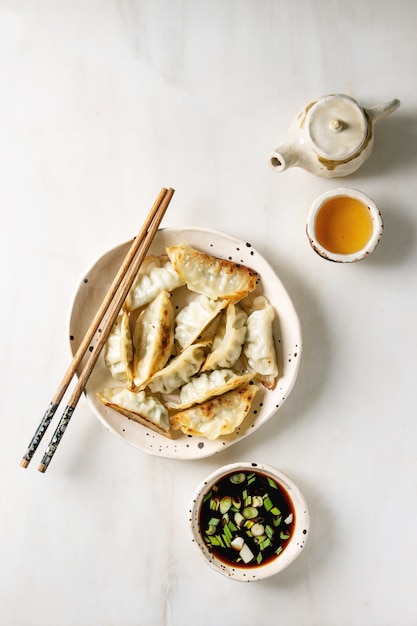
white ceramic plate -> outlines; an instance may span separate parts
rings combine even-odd
[[[282,405],[292,389],[297,376],[302,348],[302,340],[299,320],[290,298],[280,280],[265,259],[249,244],[217,231],[192,228],[167,228],[158,230],[148,254],[163,254],[167,246],[186,243],[209,254],[249,266],[258,272],[261,278],[260,292],[265,294],[275,308],[277,314],[274,324],[274,331],[280,374],[276,387],[272,392],[262,388],[256,395],[249,413],[241,425],[233,434],[211,441],[204,438],[188,436],[174,431],[172,440],[167,438],[104,406],[96,397],[96,392],[111,384],[112,379],[100,355],[86,389],[86,397],[93,411],[101,422],[112,432],[130,444],[147,453],[168,458],[187,459],[196,459],[213,455],[254,432],[275,414]],[[70,348],[74,354],[109,287],[131,243],[127,242],[107,252],[85,273],[76,291],[70,317]]]

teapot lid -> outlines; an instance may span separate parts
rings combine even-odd
[[[350,96],[336,94],[326,96],[315,102],[308,112],[306,119],[306,128],[308,136],[314,150],[322,157],[332,160],[342,160],[351,158],[358,152],[365,140],[367,134],[368,122],[362,108]]]

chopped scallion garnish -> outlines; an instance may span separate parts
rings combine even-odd
[[[213,546],[218,546],[219,544],[219,542],[216,536],[207,536],[206,538],[206,542],[207,542]]]
[[[265,527],[265,531],[266,535],[270,538],[272,538],[274,531],[271,526],[267,525]]]
[[[228,526],[229,525],[225,525],[223,529],[224,536],[228,538],[229,542],[229,543],[233,536],[231,531]]]
[[[203,498],[203,503],[204,503],[211,498],[212,494],[212,490],[210,490]]]
[[[264,550],[271,545],[271,540],[268,538],[266,538],[259,546],[262,551]]]
[[[291,536],[295,522],[295,517],[288,494],[277,483],[261,472],[241,472],[227,475],[224,479],[219,480],[216,484],[203,498],[201,507],[200,522],[202,537],[212,554],[233,566],[248,567],[263,565],[282,552]]]
[[[217,518],[213,517],[209,520],[208,525],[217,526],[220,520],[220,518]]]

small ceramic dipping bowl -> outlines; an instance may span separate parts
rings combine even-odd
[[[359,190],[348,188],[339,188],[329,191],[318,197],[310,208],[306,226],[306,231],[312,248],[323,258],[332,261],[342,263],[353,262],[363,259],[374,251],[382,236],[384,227],[380,211],[374,201]]]
[[[192,500],[189,523],[193,540],[205,562],[216,571],[234,580],[248,582],[255,581],[278,574],[294,561],[302,552],[306,542],[310,526],[307,505],[299,488],[284,474],[271,466],[259,463],[242,462],[223,466],[206,478],[198,487]]]

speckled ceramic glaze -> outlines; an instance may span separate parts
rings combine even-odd
[[[327,260],[340,263],[349,263],[358,261],[367,257],[374,251],[381,239],[384,229],[383,221],[380,210],[373,200],[361,191],[350,188],[339,188],[328,191],[321,195],[315,200],[310,209],[307,220],[306,231],[310,244],[315,252],[322,257]],[[317,216],[325,203],[330,200],[339,197],[346,197],[358,200],[364,204],[368,210],[372,221],[372,233],[370,238],[365,246],[356,252],[349,254],[340,254],[330,251],[323,246],[318,239],[316,231]]]
[[[180,459],[196,459],[212,455],[253,433],[276,413],[291,392],[297,376],[302,348],[302,336],[298,317],[291,300],[280,280],[266,260],[249,242],[244,242],[218,231],[192,228],[167,228],[158,230],[148,254],[165,254],[165,247],[182,243],[186,243],[209,254],[230,260],[251,267],[259,273],[261,280],[257,290],[269,299],[276,312],[273,328],[280,377],[274,390],[259,389],[249,413],[239,427],[231,434],[212,440],[196,436],[191,437],[174,430],[170,439],[145,427],[102,404],[95,394],[113,382],[101,354],[86,389],[87,400],[99,420],[112,432],[130,444],[153,455]],[[74,299],[70,319],[70,346],[73,353],[77,350],[89,324],[104,296],[130,244],[128,242],[106,253],[82,277]]]
[[[357,170],[370,156],[374,141],[374,123],[397,109],[401,102],[397,99],[369,108],[362,108],[352,97],[342,94],[331,94],[309,103],[294,119],[289,128],[288,141],[274,151],[269,157],[269,163],[276,172],[282,172],[292,166],[302,168],[318,176],[329,178],[347,176]]]
[[[218,469],[211,474],[199,485],[194,494],[190,508],[189,524],[192,535],[192,539],[206,563],[217,572],[233,580],[244,582],[252,582],[275,575],[286,568],[301,554],[306,543],[310,527],[309,513],[305,499],[301,491],[294,482],[279,470],[269,465],[253,462],[243,462],[226,465]],[[225,476],[231,473],[237,473],[242,471],[258,472],[271,478],[286,492],[293,505],[295,522],[292,536],[285,548],[276,558],[262,565],[247,567],[233,567],[218,559],[208,548],[202,536],[200,528],[200,513],[202,501],[213,485]]]

